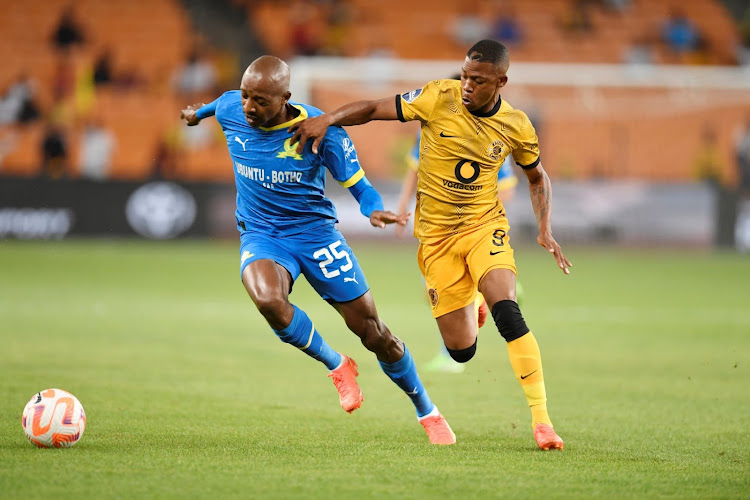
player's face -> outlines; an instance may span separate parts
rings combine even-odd
[[[250,126],[256,128],[261,127],[270,128],[283,122],[283,111],[287,102],[289,97],[289,93],[280,91],[273,81],[264,80],[257,78],[244,78],[240,86],[242,106],[247,122]]]
[[[461,76],[462,94],[462,102],[468,111],[481,113],[490,111],[496,103],[499,96],[499,89],[504,86],[507,81],[507,76],[499,74],[499,70],[494,64],[486,62],[478,62],[467,58],[464,63]]]

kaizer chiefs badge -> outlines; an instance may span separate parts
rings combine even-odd
[[[505,146],[504,142],[501,140],[494,140],[488,147],[488,156],[494,160],[499,160],[502,156]]]
[[[439,298],[436,289],[432,288],[431,287],[428,291],[430,302],[434,309],[437,305]]]

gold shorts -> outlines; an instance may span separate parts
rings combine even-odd
[[[508,233],[509,227],[507,219],[503,217],[492,222],[443,238],[428,239],[421,242],[418,251],[419,266],[425,278],[433,316],[438,317],[462,308],[474,302],[477,292],[478,283],[490,270],[499,268],[508,269],[517,274],[513,250],[510,246]]]

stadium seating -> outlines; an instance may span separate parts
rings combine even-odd
[[[625,51],[635,38],[647,33],[657,37],[660,24],[674,3],[663,0],[632,0],[630,7],[623,13],[609,12],[598,6],[589,7],[593,29],[584,35],[567,35],[561,26],[574,0],[507,0],[503,2],[486,0],[475,2],[477,13],[491,24],[499,15],[499,10],[504,4],[511,7],[524,34],[524,42],[514,48],[515,60],[547,62],[620,62]],[[355,14],[349,27],[346,56],[365,56],[376,50],[386,49],[402,58],[450,59],[461,55],[466,48],[458,45],[451,37],[451,27],[465,0],[411,0],[406,9],[401,0],[381,0],[376,3],[366,0],[351,0]],[[709,43],[712,58],[710,62],[724,64],[733,63],[733,50],[737,37],[737,30],[729,14],[718,0],[686,0],[679,3],[681,9],[699,28]],[[290,2],[238,0],[247,4],[251,23],[272,53],[287,57],[293,54],[289,30]],[[311,35],[322,44],[325,28],[326,5],[310,1],[311,15]],[[663,58],[663,48],[657,47],[658,59]]]
[[[191,180],[231,180],[224,144],[214,123],[210,133],[214,136],[207,146],[184,153],[179,146],[185,129],[178,119],[179,111],[189,98],[176,95],[169,80],[195,42],[186,13],[178,0],[153,0],[146,3],[123,0],[80,0],[74,3],[76,17],[84,32],[86,44],[72,52],[70,63],[76,72],[85,70],[105,47],[112,51],[115,71],[135,70],[143,83],[131,90],[98,89],[93,107],[77,106],[72,98],[54,115],[66,123],[72,155],[70,163],[75,164],[79,134],[87,116],[93,115],[115,134],[117,142],[110,175],[121,180],[149,176],[158,145],[167,142],[175,153],[174,175]],[[703,123],[714,122],[722,142],[730,141],[732,125],[747,111],[730,98],[713,106],[673,111],[644,123],[622,120],[616,115],[600,116],[593,122],[577,122],[566,117],[581,95],[568,94],[565,89],[535,89],[531,97],[544,112],[545,157],[553,173],[574,177],[621,176],[687,179],[694,148],[683,148],[657,171],[637,158],[658,156],[662,150],[658,134],[644,138],[636,148],[631,142],[646,130],[667,130],[697,139]],[[499,5],[511,5],[525,36],[523,42],[512,48],[513,61],[619,62],[634,39],[648,34],[654,38],[673,1],[660,0],[633,0],[624,15],[591,7],[592,32],[569,34],[560,28],[573,0],[506,0]],[[343,55],[360,56],[385,51],[402,58],[460,59],[466,48],[454,42],[449,30],[464,0],[412,0],[407,10],[399,0],[349,0],[352,15],[347,28]],[[49,40],[68,0],[52,0],[42,3],[0,0],[0,56],[5,63],[0,78],[0,91],[25,71],[38,82],[38,100],[45,113],[56,107],[54,89],[60,56]],[[246,6],[251,24],[269,52],[285,58],[293,57],[291,19],[300,10],[300,3],[265,0],[232,0]],[[701,62],[730,64],[738,30],[719,0],[682,0],[679,7],[694,21],[709,42],[710,55]],[[395,134],[373,124],[359,140],[360,130],[350,131],[373,178],[394,176],[393,158],[382,155],[383,144],[389,147],[414,131],[403,127]],[[35,175],[39,170],[39,145],[45,127],[41,123],[18,131],[13,151],[2,159],[0,174]],[[310,38],[324,44],[331,2],[307,2]],[[315,104],[327,110],[342,103],[343,97],[362,98],[333,88],[314,91]],[[641,94],[609,92],[597,96],[624,108]],[[491,22],[498,16],[497,3],[489,0],[476,2],[477,13]],[[655,44],[656,62],[672,62],[662,44]],[[511,85],[506,96],[516,103]],[[715,120],[717,109],[724,113],[722,121]],[[612,158],[624,158],[616,166]]]
[[[671,3],[665,1],[633,0],[631,6],[622,14],[606,11],[600,7],[589,7],[593,29],[584,35],[567,36],[561,27],[573,0],[524,0],[511,2],[483,1],[475,2],[476,12],[491,24],[498,16],[503,4],[511,6],[525,35],[523,43],[514,48],[515,60],[532,61],[584,62],[620,62],[625,51],[634,39],[646,33],[656,36],[661,22],[668,13]],[[351,0],[355,14],[349,27],[346,56],[362,56],[385,48],[401,58],[448,59],[461,55],[465,49],[457,44],[450,35],[451,27],[465,0],[413,0],[406,10],[400,0],[381,0],[376,3],[365,0]],[[713,63],[724,64],[733,62],[732,52],[737,36],[736,28],[726,9],[716,0],[688,0],[680,2],[680,7],[702,32],[710,44]],[[254,27],[271,52],[286,58],[293,53],[289,30],[290,3],[282,2],[244,0]],[[310,7],[313,14],[310,20],[312,36],[322,44],[325,30],[325,9],[330,7],[313,2]],[[664,49],[656,48],[660,58]]]
[[[78,0],[75,4],[75,16],[84,33],[85,43],[71,53],[71,63],[77,72],[89,67],[102,49],[111,48],[115,71],[134,70],[144,84],[130,91],[98,90],[92,111],[117,138],[117,146],[111,170],[113,178],[140,178],[147,174],[155,148],[171,124],[176,123],[182,103],[175,99],[168,87],[169,77],[183,60],[192,42],[189,23],[177,0],[152,0],[146,3],[117,0],[103,2],[96,0]],[[71,3],[66,0],[50,0],[44,3],[2,1],[3,14],[0,18],[0,56],[4,62],[0,88],[4,88],[23,71],[38,82],[38,101],[46,112],[54,107],[53,94],[56,64],[63,57],[53,46],[50,39],[63,9]],[[22,132],[18,146],[3,162],[3,172],[32,175],[39,170],[40,126],[34,126],[27,132]],[[77,139],[83,117],[69,109],[61,115],[66,124],[73,153],[71,163],[75,163]]]

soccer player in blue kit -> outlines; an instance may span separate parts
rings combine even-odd
[[[343,317],[348,328],[358,336],[365,347],[376,355],[383,370],[413,401],[419,421],[425,429],[432,444],[455,444],[455,435],[445,419],[430,399],[418,376],[414,362],[407,348],[379,318],[362,269],[343,236],[334,226],[337,221],[334,205],[325,195],[325,169],[356,198],[363,216],[369,217],[373,226],[382,228],[391,223],[405,224],[409,217],[383,210],[382,198],[366,178],[348,134],[341,127],[331,127],[319,147],[319,154],[313,154],[309,144],[300,154],[290,142],[289,126],[299,121],[323,113],[314,107],[289,101],[290,72],[286,62],[272,56],[262,56],[251,63],[243,75],[239,90],[228,91],[210,104],[194,104],[183,110],[181,116],[190,127],[196,125],[204,118],[215,116],[225,135],[234,170],[237,190],[236,217],[240,234],[240,269],[242,281],[253,302],[278,337],[325,365],[339,393],[341,407],[350,413],[360,407],[363,397],[356,380],[358,369],[354,360],[337,352],[326,343],[304,311],[288,301],[294,281],[301,273],[322,298],[330,303]]]

